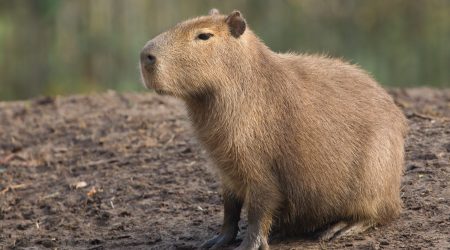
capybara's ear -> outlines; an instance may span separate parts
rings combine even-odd
[[[218,9],[214,8],[210,10],[209,10],[208,14],[211,15],[219,15],[220,13]]]
[[[236,38],[240,37],[244,32],[246,28],[246,23],[245,19],[241,16],[241,14],[238,10],[234,10],[225,20],[225,21],[228,25],[232,36]]]

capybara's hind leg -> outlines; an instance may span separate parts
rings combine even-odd
[[[318,238],[321,241],[327,241],[332,240],[335,235],[340,231],[344,229],[344,228],[348,226],[348,223],[344,221],[340,221],[330,226],[330,227],[319,233]]]
[[[356,235],[366,231],[374,226],[374,223],[369,221],[361,221],[357,222],[354,222],[350,224],[346,227],[338,232],[333,238],[334,239],[336,239],[342,237]]]
[[[275,224],[273,225],[272,226],[268,237],[268,241],[269,243],[275,241],[280,240],[287,237],[286,233],[281,226],[282,225]]]
[[[356,235],[365,231],[373,226],[372,222],[368,221],[348,222],[342,221],[335,224],[334,224],[327,229],[320,233],[319,238],[319,240],[324,241],[328,241],[347,236]]]

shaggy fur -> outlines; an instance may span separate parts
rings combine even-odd
[[[325,240],[338,236],[362,231],[373,225],[387,222],[396,217],[401,210],[400,183],[404,161],[404,140],[407,130],[405,118],[390,96],[363,70],[340,60],[319,56],[275,53],[265,46],[249,28],[237,10],[225,17],[214,10],[207,16],[199,17],[181,23],[147,43],[141,54],[141,73],[145,85],[159,93],[173,95],[184,100],[197,135],[219,171],[223,185],[225,209],[224,225],[221,234],[205,243],[204,247],[218,248],[234,240],[243,202],[247,206],[249,225],[241,249],[268,249],[267,237],[273,225],[287,233],[311,232],[326,229],[319,237]],[[198,38],[201,33],[213,34],[207,41]],[[146,61],[150,54],[157,59],[153,64]]]

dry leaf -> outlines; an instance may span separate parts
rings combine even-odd
[[[92,187],[88,193],[87,192],[88,197],[93,197],[97,192],[96,188],[94,187]]]

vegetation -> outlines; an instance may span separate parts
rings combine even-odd
[[[322,53],[344,58],[360,65],[369,71],[383,84],[391,86],[403,86],[426,85],[438,87],[450,86],[450,0],[386,0],[374,1],[342,0],[336,1],[314,0],[295,1],[247,0],[218,1],[132,0],[123,1],[99,0],[94,1],[82,0],[16,0],[12,1],[0,1],[0,100],[21,99],[39,95],[49,95],[75,93],[106,89],[129,90],[142,90],[137,67],[139,51],[146,41],[178,22],[191,17],[205,14],[210,8],[215,7],[226,13],[234,9],[240,9],[252,27],[270,47],[277,51],[295,51],[313,53]]]

